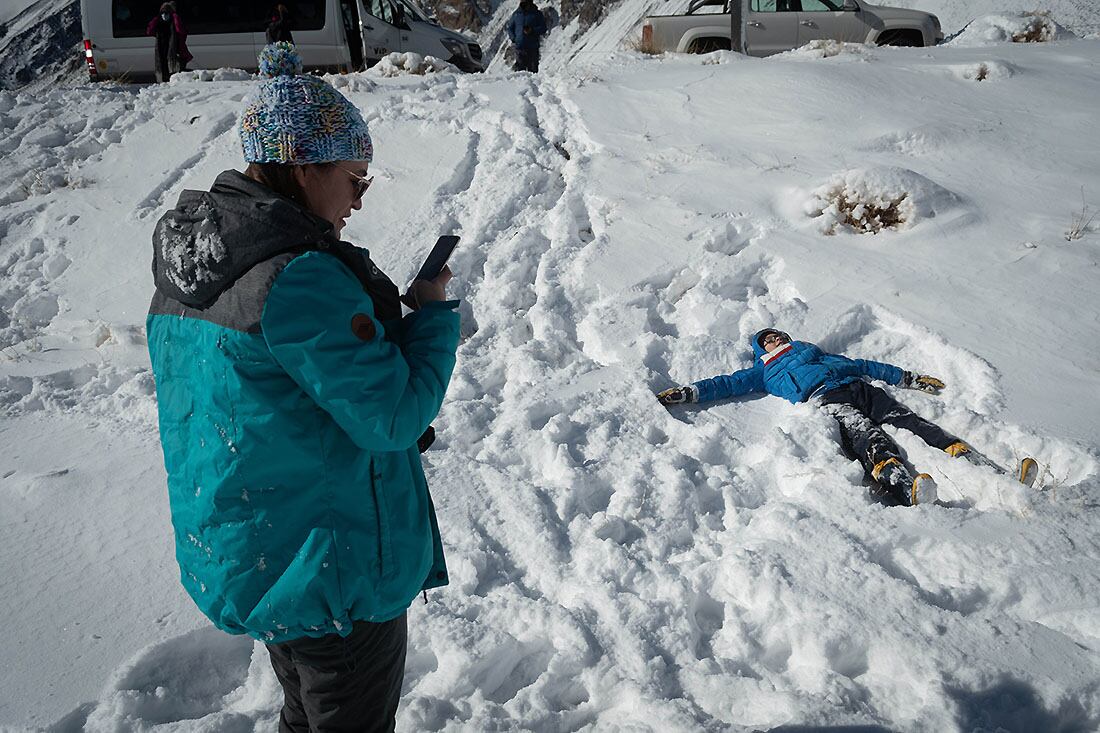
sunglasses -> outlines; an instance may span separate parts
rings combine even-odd
[[[341,166],[334,166],[343,171],[356,180],[354,200],[357,200],[363,198],[362,197],[370,187],[374,179],[374,176],[366,177],[361,176]]]

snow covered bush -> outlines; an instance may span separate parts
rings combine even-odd
[[[386,77],[393,77],[403,75],[421,75],[449,71],[457,71],[457,67],[447,62],[432,56],[424,56],[411,52],[402,53],[394,52],[384,57],[367,72]]]
[[[1004,43],[1045,42],[1069,39],[1075,37],[1073,33],[1059,24],[1046,12],[1021,12],[1001,13],[979,17],[966,26],[950,43],[954,45],[964,46],[985,45],[993,43]]]
[[[1013,65],[998,61],[987,61],[953,68],[957,77],[965,80],[980,81],[1003,79],[1013,76],[1016,70]]]
[[[823,185],[811,192],[803,210],[808,216],[818,219],[821,232],[830,236],[844,230],[853,232],[877,234],[885,229],[898,229],[909,228],[922,218],[934,218],[938,212],[957,204],[958,198],[954,194],[928,179],[908,169],[892,167],[854,169],[837,174]]]

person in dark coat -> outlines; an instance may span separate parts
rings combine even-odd
[[[276,5],[266,30],[266,40],[268,44],[284,41],[290,43],[294,43],[291,31],[291,21],[288,8],[285,4],[281,4]]]
[[[515,46],[516,52],[515,71],[538,72],[541,37],[547,33],[547,24],[544,14],[537,8],[532,0],[521,0],[520,4],[509,20],[506,29],[509,37]]]
[[[166,2],[161,5],[160,12],[148,23],[146,35],[155,37],[155,73],[158,82],[166,82],[173,73],[187,70],[186,66],[193,58],[186,46],[186,30],[173,2]]]
[[[666,405],[712,401],[761,392],[781,397],[795,404],[814,400],[837,420],[845,448],[859,460],[868,476],[901,504],[912,505],[935,502],[938,488],[927,473],[914,473],[904,464],[899,446],[880,426],[886,424],[909,430],[930,445],[956,457],[963,457],[976,464],[996,467],[990,460],[956,437],[914,413],[884,390],[867,382],[866,377],[902,387],[939,395],[945,383],[932,376],[917,374],[890,364],[827,353],[811,343],[791,340],[788,334],[772,327],[756,332],[751,341],[755,359],[752,367],[657,393],[658,400]],[[1026,483],[1034,477],[1037,465],[1032,458],[1021,461],[1019,479]]]

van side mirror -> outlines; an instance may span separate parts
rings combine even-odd
[[[860,7],[856,0],[845,0],[842,10],[846,11],[860,11]]]

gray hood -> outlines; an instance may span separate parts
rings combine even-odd
[[[866,10],[871,11],[882,20],[888,22],[910,22],[918,24],[923,23],[934,16],[932,13],[919,10],[880,5],[876,5],[866,2],[861,2],[861,4]]]
[[[222,292],[255,265],[281,253],[337,242],[330,223],[306,211],[293,202],[234,169],[220,174],[209,192],[186,190],[180,196],[175,208],[165,213],[157,223],[153,236],[153,272],[156,288],[164,295],[193,308],[203,308],[213,303]]]

